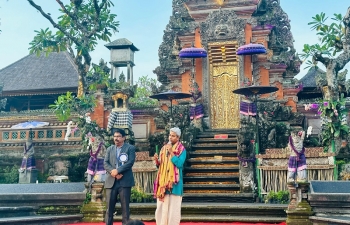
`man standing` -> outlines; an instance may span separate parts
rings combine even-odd
[[[186,158],[186,152],[185,148],[179,140],[181,135],[181,130],[176,127],[170,129],[169,139],[169,143],[162,147],[159,156],[155,153],[154,159],[157,166],[159,166],[157,177],[154,184],[154,195],[157,199],[157,206],[155,214],[156,222],[157,225],[179,225],[181,218],[181,209],[183,190],[183,176],[182,172],[184,163]]]
[[[115,145],[109,147],[107,150],[104,161],[104,167],[108,174],[106,178],[105,184],[106,192],[106,202],[107,208],[105,220],[107,225],[113,225],[113,215],[115,211],[115,205],[117,201],[117,196],[119,195],[121,205],[122,213],[122,224],[124,225],[128,222],[130,215],[129,207],[131,192],[131,187],[135,185],[132,169],[135,159],[135,146],[125,143],[125,131],[121,129],[116,129],[114,132],[113,138]]]

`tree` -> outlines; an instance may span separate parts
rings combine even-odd
[[[149,78],[147,75],[139,78],[137,82],[137,86],[136,91],[134,95],[134,97],[130,98],[129,103],[130,103],[132,107],[153,107],[157,106],[158,102],[157,100],[149,98],[149,96],[153,94],[155,88],[156,90],[159,86],[157,80],[153,78]]]
[[[313,21],[307,24],[312,25],[311,29],[317,31],[317,34],[321,43],[312,45],[305,44],[301,57],[306,60],[310,57],[312,57],[311,61],[307,61],[307,65],[316,67],[320,61],[326,68],[326,83],[327,87],[324,91],[325,95],[323,100],[320,105],[319,110],[321,114],[326,120],[322,125],[323,132],[322,130],[323,145],[326,150],[331,149],[337,153],[339,152],[341,144],[341,139],[347,139],[349,132],[349,127],[347,119],[348,112],[345,106],[345,100],[341,94],[340,96],[339,81],[344,73],[348,71],[340,72],[350,60],[350,7],[349,7],[345,16],[343,18],[341,14],[335,14],[331,19],[335,22],[327,23],[328,18],[323,12],[312,17]]]
[[[114,6],[111,0],[71,0],[69,4],[64,5],[61,0],[56,0],[60,8],[59,10],[62,15],[58,17],[57,22],[52,18],[50,14],[45,12],[42,7],[36,4],[34,0],[28,0],[29,4],[39,11],[53,26],[58,31],[54,32],[48,28],[35,31],[36,35],[30,45],[30,53],[34,53],[38,54],[44,53],[48,54],[51,52],[68,51],[77,67],[79,76],[78,93],[78,98],[84,96],[87,90],[86,77],[90,68],[92,60],[90,53],[95,49],[98,40],[109,41],[112,33],[118,31],[119,22],[115,20],[116,15],[111,13],[110,8]]]
[[[310,57],[312,57],[311,61],[307,60],[308,65],[317,67],[318,62],[322,63],[326,68],[326,73],[328,90],[328,94],[325,98],[329,100],[333,100],[335,101],[339,100],[338,74],[350,60],[350,7],[349,7],[345,16],[343,18],[341,14],[335,14],[331,19],[336,22],[328,23],[327,22],[328,17],[323,12],[312,17],[313,21],[307,24],[312,25],[311,29],[316,30],[321,42],[320,44],[312,44],[314,45],[305,44],[301,56],[305,61]]]

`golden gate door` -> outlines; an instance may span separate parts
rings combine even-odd
[[[224,43],[209,44],[210,79],[210,119],[212,129],[230,129],[239,128],[240,123],[239,114],[239,95],[233,93],[232,91],[239,87],[239,78],[238,63],[236,53],[236,49],[237,45],[236,42],[226,42]]]

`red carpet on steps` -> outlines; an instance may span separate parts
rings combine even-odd
[[[205,222],[181,222],[181,224],[179,225],[271,225],[274,223],[252,223],[234,222],[225,222],[221,223]],[[66,225],[103,225],[106,223],[85,223],[79,222],[81,223],[67,224],[63,224]],[[155,222],[145,222],[144,221],[145,225],[156,225]],[[286,225],[285,221],[281,223],[274,224],[277,225]],[[113,225],[121,225],[121,222],[114,222]]]

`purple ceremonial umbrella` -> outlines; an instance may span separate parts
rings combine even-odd
[[[262,54],[266,53],[266,48],[261,44],[255,44],[251,43],[239,47],[236,52],[237,55],[247,55]]]
[[[180,99],[192,97],[193,96],[189,93],[178,92],[171,90],[168,91],[156,94],[149,96],[151,98],[161,100],[170,100],[171,106],[170,105],[171,115],[171,120],[172,118],[172,100],[175,99]]]
[[[179,53],[179,57],[182,58],[203,58],[207,57],[207,53],[205,49],[203,48],[189,47],[191,48],[186,48],[182,49]]]

